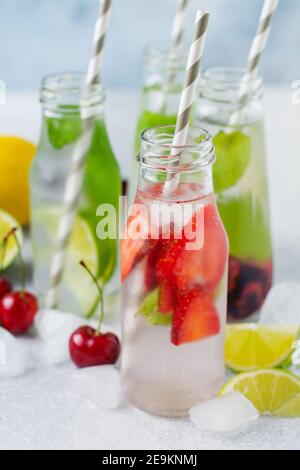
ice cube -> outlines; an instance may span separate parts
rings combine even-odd
[[[114,366],[98,366],[79,370],[71,374],[66,383],[66,390],[74,396],[78,396],[91,402],[98,407],[105,410],[110,410],[115,409],[121,405],[123,401],[123,396],[119,371]]]
[[[40,337],[44,340],[51,338],[59,332],[67,329],[72,332],[74,328],[77,328],[84,323],[84,320],[80,317],[74,314],[61,312],[57,310],[41,310],[35,318],[35,326]]]
[[[33,360],[31,356],[25,346],[17,339],[7,331],[4,329],[0,328],[0,378],[10,378],[19,376],[24,374],[34,366]]]
[[[35,319],[35,325],[37,332],[43,343],[41,361],[51,365],[60,365],[70,360],[69,349],[69,341],[70,337],[75,330],[84,325],[88,325],[96,328],[98,324],[98,319],[87,320],[79,316],[73,314],[61,312],[57,310],[44,310],[39,312]],[[103,325],[102,331],[117,331],[117,329]]]
[[[294,282],[286,282],[275,285],[270,291],[262,308],[260,318],[260,323],[267,324],[293,324],[300,325],[300,283]]]
[[[88,323],[80,317],[73,314],[65,313],[54,310],[43,310],[37,315],[35,321],[35,326],[40,337],[42,338],[43,342],[42,356],[44,361],[51,365],[58,365],[70,360],[69,351],[69,338],[76,329]]]
[[[259,417],[259,413],[251,402],[243,395],[238,392],[231,392],[225,395],[200,404],[192,408],[189,413],[192,422],[199,430],[213,432],[218,432],[222,433],[236,431],[255,420]]]

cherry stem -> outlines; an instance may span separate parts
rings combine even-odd
[[[101,332],[101,328],[104,320],[104,295],[103,288],[100,284],[96,277],[88,267],[84,261],[80,261],[80,265],[85,269],[93,280],[100,294],[100,310],[101,308],[98,327],[96,331],[96,336],[99,336]]]
[[[21,291],[20,293],[21,297],[24,297],[26,288],[26,271],[25,262],[23,257],[21,245],[18,238],[16,234],[18,228],[14,227],[16,228],[11,229],[9,233],[5,236],[4,240],[5,248],[10,237],[13,237],[18,248],[20,263],[20,273],[21,287]]]

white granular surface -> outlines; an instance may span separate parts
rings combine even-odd
[[[153,417],[139,411],[128,405],[113,411],[102,411],[88,402],[67,393],[63,386],[66,374],[73,370],[72,365],[35,371],[21,378],[0,382],[0,449],[29,449],[112,450],[121,449],[125,450],[152,449],[166,450],[211,449],[259,449],[266,450],[273,449],[300,450],[300,419],[287,419],[261,418],[248,429],[239,434],[227,435],[211,434],[200,432],[187,420],[170,420]]]

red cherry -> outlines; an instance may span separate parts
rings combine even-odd
[[[241,294],[240,298],[236,304],[238,310],[241,318],[244,318],[255,312],[259,310],[262,305],[264,301],[263,286],[260,282],[253,281],[247,284],[243,290]]]
[[[38,303],[35,296],[28,292],[15,292],[5,295],[0,301],[0,324],[11,333],[15,335],[20,335],[26,333],[32,325],[35,316],[38,310]]]
[[[69,349],[71,358],[78,368],[83,368],[111,364],[115,364],[120,354],[120,343],[118,337],[112,333],[97,333],[97,331],[89,326],[82,326],[73,333],[69,342]]]
[[[229,272],[228,289],[229,293],[233,292],[235,290],[238,280],[239,275],[241,270],[241,266],[239,260],[235,259],[237,258],[230,257],[229,264]]]
[[[12,287],[10,282],[5,278],[1,276],[0,279],[0,299],[1,299],[6,295],[12,291]]]

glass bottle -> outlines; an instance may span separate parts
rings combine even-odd
[[[192,406],[217,394],[224,381],[224,344],[227,302],[228,240],[216,206],[212,180],[212,165],[214,161],[214,150],[210,134],[198,129],[190,129],[187,145],[172,151],[172,142],[175,128],[168,126],[145,131],[142,136],[140,159],[140,174],[135,204],[131,207],[125,231],[121,239],[122,305],[122,329],[123,333],[122,378],[125,393],[132,403],[143,410],[157,415],[173,417],[184,416]]]
[[[184,55],[182,49],[172,52],[153,46],[149,46],[145,51],[144,74],[144,83],[141,92],[140,110],[136,129],[135,144],[131,167],[131,175],[129,183],[129,201],[132,202],[135,196],[139,172],[139,167],[136,160],[136,156],[140,149],[140,137],[142,132],[146,129],[158,126],[172,125],[176,124],[177,115],[181,91],[184,78]]]
[[[32,165],[30,179],[31,201],[31,226],[34,268],[34,284],[42,306],[49,286],[49,273],[51,261],[53,257],[59,220],[62,214],[65,189],[67,177],[70,171],[74,148],[83,128],[83,116],[94,116],[94,128],[85,166],[81,199],[70,243],[67,252],[64,276],[60,291],[60,302],[58,306],[60,310],[88,316],[96,315],[99,302],[99,294],[79,265],[80,259],[84,259],[100,281],[105,284],[105,299],[108,311],[116,313],[117,292],[119,288],[118,255],[118,239],[99,239],[97,235],[97,226],[101,219],[96,209],[102,204],[110,204],[118,214],[119,200],[121,193],[121,174],[107,133],[104,115],[104,92],[101,84],[93,85],[83,93],[84,78],[79,74],[60,74],[47,77],[42,83],[41,94],[41,101],[43,108],[43,118],[40,138],[36,156]]]
[[[250,81],[244,89],[248,90],[241,106],[239,99],[244,70],[236,68],[216,68],[207,71],[202,77],[200,101],[197,107],[196,123],[204,127],[212,134],[216,151],[216,163],[213,174],[215,191],[217,195],[218,208],[229,237],[230,247],[228,311],[230,319],[242,319],[258,312],[272,284],[272,247],[270,226],[268,188],[266,168],[266,152],[264,134],[264,124],[262,100],[262,79],[258,77]]]

